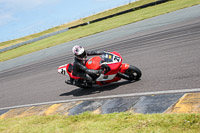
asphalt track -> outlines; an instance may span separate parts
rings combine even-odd
[[[72,86],[67,85],[64,83],[65,77],[57,73],[57,67],[59,66],[73,61],[72,53],[62,54],[37,61],[14,68],[0,73],[0,108],[12,106],[37,103],[73,99],[77,99],[89,97],[109,96],[110,95],[125,94],[141,92],[145,92],[169,90],[187,89],[194,88],[200,88],[200,43],[200,17],[195,17],[190,19],[182,20],[177,22],[165,24],[164,26],[155,27],[147,30],[140,31],[134,34],[131,34],[101,43],[92,46],[88,46],[87,49],[118,51],[124,59],[124,62],[137,66],[142,70],[143,74],[141,81],[131,83],[124,81],[103,87],[96,87],[90,90],[86,90]]]

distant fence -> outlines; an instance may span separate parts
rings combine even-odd
[[[134,11],[148,7],[160,4],[168,1],[173,1],[171,0],[159,0],[154,2],[153,2],[137,7],[133,8],[123,11],[110,15],[100,18],[84,23],[70,27],[62,30],[50,33],[36,38],[20,43],[19,43],[15,45],[10,46],[2,49],[0,49],[0,53],[5,52],[5,51],[13,49],[18,47],[24,45],[38,41],[48,37],[56,35],[64,32],[70,30],[68,29],[73,29],[78,27],[87,25],[93,23],[97,22],[110,18],[124,14]]]
[[[159,0],[154,2],[153,2],[137,7],[133,8],[123,11],[110,15],[100,18],[94,20],[84,23],[70,27],[68,28],[70,29],[77,28],[78,27],[87,25],[93,23],[104,20],[110,18],[124,14],[135,11],[141,9],[146,8],[151,6],[155,6],[156,5],[161,4],[168,1],[173,1],[171,0]]]

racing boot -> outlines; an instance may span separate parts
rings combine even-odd
[[[88,88],[92,88],[93,87],[93,83],[91,82],[92,83],[87,83]]]
[[[72,82],[70,80],[66,80],[65,83],[69,85],[72,85]]]
[[[82,88],[87,88],[87,83],[85,82],[81,82],[83,81],[76,80],[74,85],[79,87]]]
[[[74,80],[70,79],[71,80],[66,80],[65,83],[70,85],[74,85],[74,83],[75,85]]]

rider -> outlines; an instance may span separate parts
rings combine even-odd
[[[89,69],[85,66],[87,61],[87,59],[86,61],[87,56],[94,55],[100,55],[104,52],[98,51],[87,51],[81,46],[77,45],[72,48],[72,51],[75,56],[73,66],[73,73],[71,73],[75,76],[80,77],[86,80],[88,84],[89,83],[92,87],[92,80],[93,82],[91,75],[94,75],[99,76],[101,71],[97,70]],[[77,84],[75,85],[80,86],[83,84],[78,82],[73,82],[72,78],[71,80],[66,81],[67,84]]]

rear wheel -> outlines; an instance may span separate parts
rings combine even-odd
[[[129,80],[139,80],[142,75],[142,73],[140,69],[134,66],[131,66],[130,64],[129,68],[125,71],[125,74],[129,76]]]

